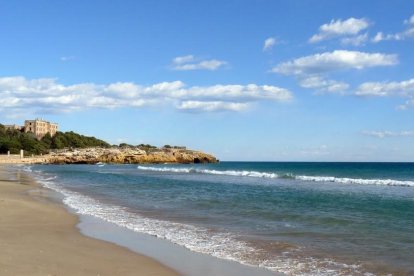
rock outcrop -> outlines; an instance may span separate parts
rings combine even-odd
[[[127,164],[164,163],[215,163],[219,161],[212,155],[197,151],[184,149],[168,148],[159,149],[157,148],[146,149],[146,150],[138,148],[87,148],[85,149],[78,149],[68,150],[50,154],[42,157],[49,159],[47,163],[56,164],[95,164],[100,162],[105,163]]]

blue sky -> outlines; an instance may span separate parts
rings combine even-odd
[[[414,161],[414,0],[379,1],[297,1],[293,0],[199,1],[0,1],[0,32],[2,36],[0,47],[0,122],[22,124],[24,119],[39,117],[59,123],[61,131],[71,130],[98,137],[115,144],[122,142],[136,144],[140,143],[182,145],[211,152],[223,160],[314,161]]]

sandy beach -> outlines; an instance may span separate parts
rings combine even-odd
[[[83,236],[76,227],[78,220],[76,216],[69,213],[63,206],[49,199],[47,190],[41,187],[28,177],[23,175],[16,180],[10,180],[6,165],[0,167],[0,275],[7,275],[178,275],[175,271],[148,257],[140,255],[119,246],[106,242]]]
[[[0,157],[0,165],[3,164],[39,164],[48,163],[48,158],[43,156],[39,156],[31,157],[20,158],[20,156],[16,155],[12,155],[8,156],[8,155],[1,154]]]

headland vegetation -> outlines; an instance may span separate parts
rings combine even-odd
[[[62,132],[58,131],[53,137],[49,134],[44,135],[41,139],[37,139],[32,133],[14,129],[8,129],[0,124],[0,152],[3,156],[0,157],[0,163],[38,163],[61,164],[93,164],[101,162],[105,163],[128,164],[157,163],[215,163],[219,160],[212,155],[200,151],[188,149],[182,146],[174,146],[166,145],[162,147],[158,147],[148,144],[131,145],[124,143],[117,145],[112,145],[100,139],[93,137],[79,134],[72,131],[66,132]],[[18,155],[23,149],[23,156]]]

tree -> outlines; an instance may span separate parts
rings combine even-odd
[[[47,148],[51,148],[52,142],[52,138],[49,132],[48,132],[41,140]]]
[[[53,137],[48,133],[39,141],[33,133],[26,133],[18,130],[8,129],[6,130],[4,126],[0,124],[0,153],[6,153],[9,151],[13,154],[18,154],[22,148],[27,154],[43,154],[49,152],[50,149],[60,149],[72,147],[80,148],[91,147],[109,147],[110,145],[104,141],[93,137],[84,136],[73,132],[57,132],[55,136]]]
[[[135,146],[125,143],[120,143],[119,146],[121,148],[132,148]]]

